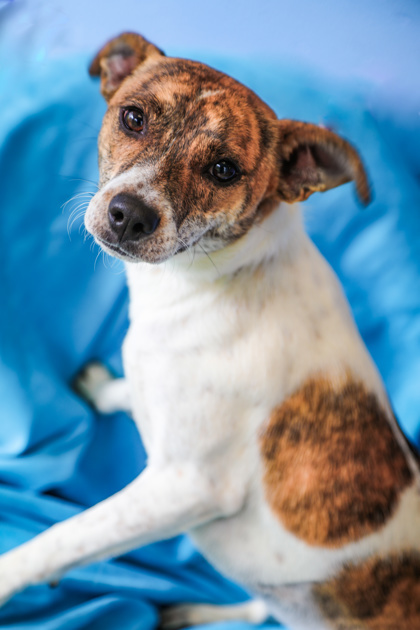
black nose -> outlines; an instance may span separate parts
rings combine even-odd
[[[130,241],[137,241],[153,233],[156,229],[159,223],[160,219],[156,211],[145,203],[141,198],[124,193],[118,193],[111,201],[108,209],[109,223],[112,230],[117,237],[119,243]]]

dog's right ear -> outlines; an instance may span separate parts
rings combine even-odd
[[[141,64],[147,59],[153,56],[164,56],[163,52],[140,35],[135,33],[126,32],[110,40],[98,53],[92,62],[89,68],[89,74],[92,76],[100,76],[101,80],[101,92],[106,100],[108,101],[118,89],[124,79],[133,72],[133,70]]]

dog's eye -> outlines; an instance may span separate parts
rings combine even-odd
[[[121,112],[121,119],[124,126],[127,129],[134,132],[139,133],[144,130],[144,115],[142,111],[137,108],[132,107],[130,108],[124,108]]]
[[[226,183],[231,182],[239,176],[240,174],[239,170],[234,163],[229,160],[220,160],[210,167],[209,172],[213,178],[222,183]]]

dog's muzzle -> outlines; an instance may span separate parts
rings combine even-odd
[[[160,223],[160,218],[156,211],[139,197],[123,193],[118,193],[111,201],[109,205],[108,212],[109,225],[119,244],[130,242],[136,242],[154,233]]]

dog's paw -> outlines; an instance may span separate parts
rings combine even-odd
[[[197,625],[201,622],[201,619],[197,612],[198,605],[184,605],[170,606],[161,610],[160,613],[160,619],[159,630],[176,630],[192,626]]]
[[[76,377],[73,382],[73,389],[94,408],[99,411],[107,413],[107,409],[102,409],[103,393],[108,384],[116,380],[113,374],[101,363],[96,361],[86,365],[80,373]]]
[[[173,606],[161,609],[159,630],[176,630],[193,626],[233,620],[243,621],[253,624],[261,624],[268,618],[268,611],[265,603],[261,599],[247,601],[241,604],[227,605],[188,604]]]
[[[191,626],[199,626],[203,624],[216,623],[224,621],[246,621],[247,623],[260,624],[264,622],[268,616],[268,612],[266,604],[260,599],[255,599],[239,604],[234,604],[230,606],[217,606],[210,604],[182,604],[179,606],[170,606],[161,610],[159,630],[177,630],[181,628],[188,628]]]
[[[73,389],[83,398],[96,410],[104,414],[108,414],[120,411],[131,412],[131,404],[129,388],[127,381],[123,378],[117,378],[102,364],[98,362],[92,362],[83,369],[76,378],[73,383]]]
[[[15,549],[1,555],[0,556],[0,608],[4,605],[17,593],[26,587],[25,574],[25,565],[20,553]]]

